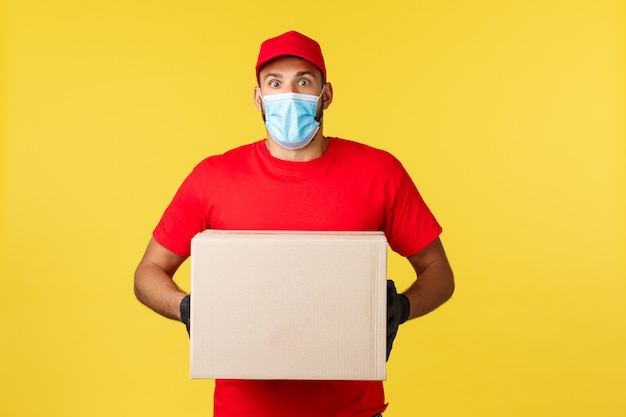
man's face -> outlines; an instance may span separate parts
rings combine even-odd
[[[321,71],[313,64],[306,60],[295,57],[279,57],[264,65],[259,74],[259,85],[264,96],[265,95],[293,92],[302,94],[319,95],[323,87],[323,83]]]
[[[295,57],[280,57],[271,61],[264,66],[259,73],[259,87],[255,92],[255,103],[265,118],[265,110],[259,92],[264,96],[285,93],[297,93],[318,96],[322,93],[324,85],[322,74],[318,67],[306,60]],[[325,90],[319,102],[316,119],[321,118],[323,109],[327,108],[332,98],[332,90],[329,84],[327,86],[328,92]]]

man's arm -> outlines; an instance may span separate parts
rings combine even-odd
[[[442,244],[439,238],[438,238],[424,249],[418,253],[407,258],[413,267],[417,276],[416,280],[404,294],[409,298],[410,304],[410,310],[409,319],[415,318],[426,314],[434,310],[450,298],[454,291],[454,277]]]
[[[174,274],[186,258],[176,254],[164,247],[152,237],[142,259],[136,269],[134,277],[134,292],[139,301],[163,316],[176,320],[180,320],[180,303],[186,294],[180,290],[173,280]]]

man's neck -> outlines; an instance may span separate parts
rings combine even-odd
[[[277,144],[268,134],[268,138],[266,141],[266,145],[271,155],[278,159],[295,162],[307,162],[319,158],[325,151],[328,145],[328,138],[324,137],[320,129],[311,142],[306,146],[304,148],[291,150],[284,148]]]

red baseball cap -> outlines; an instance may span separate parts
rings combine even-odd
[[[326,79],[326,69],[320,45],[314,40],[296,31],[290,31],[278,36],[267,40],[262,43],[258,57],[256,68],[256,74],[257,78],[261,69],[265,64],[274,59],[283,56],[295,56],[306,60],[317,66],[322,72],[325,81]]]

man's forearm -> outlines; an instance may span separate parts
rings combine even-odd
[[[178,287],[171,277],[157,266],[153,265],[142,264],[137,267],[135,274],[134,289],[136,297],[144,304],[156,312],[168,318],[175,320],[180,320],[180,303],[186,294],[182,291]]]
[[[448,300],[452,295],[454,291],[454,282],[452,272],[447,264],[435,264],[428,265],[428,268],[419,275],[417,279],[408,290],[404,293],[409,299],[411,307],[410,312],[409,319],[415,318],[426,314],[434,310]]]
[[[408,258],[416,274],[416,280],[404,294],[408,297],[411,305],[409,319],[422,316],[432,311],[448,300],[452,295],[454,291],[454,277],[442,244],[440,239],[436,239],[422,251]]]

